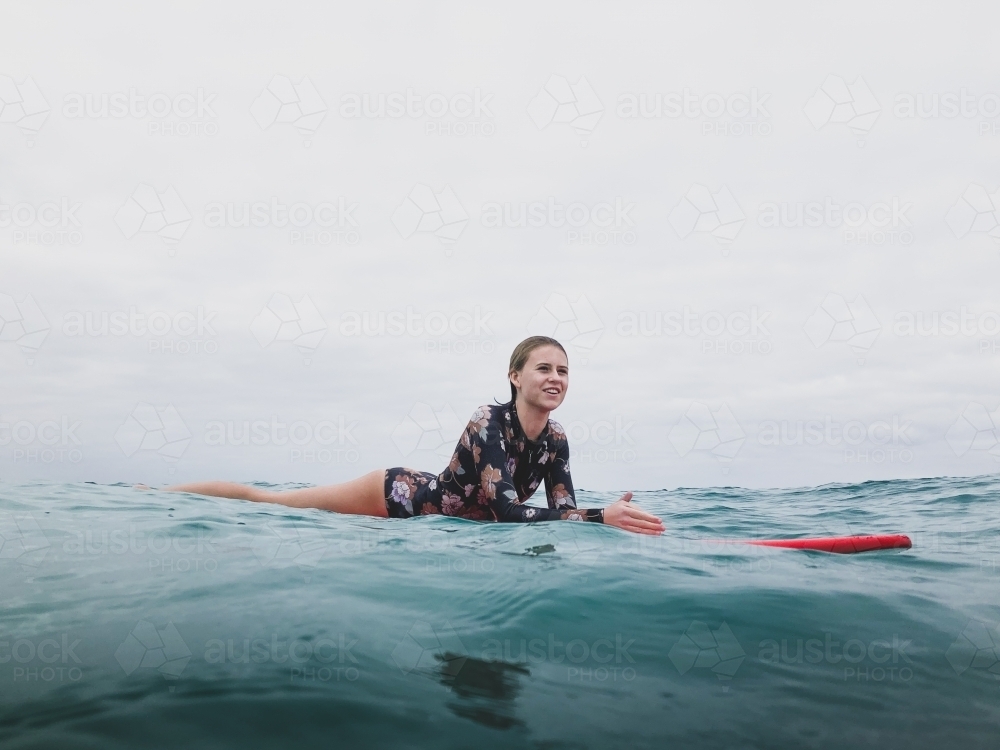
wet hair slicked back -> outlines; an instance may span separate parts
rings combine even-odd
[[[545,346],[555,346],[566,355],[566,351],[560,342],[553,338],[544,336],[531,336],[518,344],[514,349],[511,356],[508,373],[508,378],[512,373],[522,371],[527,362],[531,352],[536,349]],[[511,393],[511,403],[516,399],[516,389],[512,381],[510,385]]]

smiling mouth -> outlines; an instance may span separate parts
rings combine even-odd
[[[548,388],[546,389],[542,389],[545,390],[543,391],[552,395],[558,395],[560,391],[558,390],[560,389],[552,388]]]

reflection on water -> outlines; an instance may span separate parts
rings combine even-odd
[[[521,687],[520,676],[530,676],[530,671],[522,665],[476,659],[446,652],[435,656],[440,662],[440,679],[442,683],[451,687],[455,698],[447,703],[448,708],[456,715],[495,729],[507,729],[524,724],[515,716],[516,700]]]

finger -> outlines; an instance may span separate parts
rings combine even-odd
[[[631,499],[633,495],[634,494],[630,491],[624,494],[620,499],[622,501],[626,502],[630,502]]]
[[[661,535],[664,531],[657,529],[647,529],[629,524],[623,524],[621,527],[622,529],[630,532],[651,535]]]
[[[662,523],[629,518],[623,519],[623,523],[644,528],[655,529],[661,531],[666,530]]]
[[[629,518],[624,520],[624,523],[631,527],[660,531],[664,530],[663,524]]]
[[[626,511],[628,518],[634,518],[658,523],[662,523],[661,519],[651,514],[647,513],[632,506],[629,506]]]

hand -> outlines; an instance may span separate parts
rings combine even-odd
[[[604,509],[604,523],[637,533],[656,535],[662,534],[665,528],[659,518],[655,516],[640,510],[630,503],[633,492],[627,492],[617,501]]]

